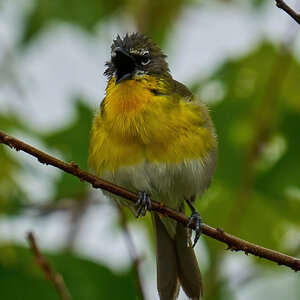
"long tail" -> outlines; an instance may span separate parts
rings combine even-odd
[[[199,268],[194,252],[192,248],[187,247],[187,235],[186,228],[181,223],[177,223],[176,232],[174,239],[171,238],[159,217],[156,213],[152,213],[152,218],[155,236],[157,268],[157,279],[158,291],[160,296],[160,300],[172,300],[177,298],[180,285],[181,285],[184,291],[189,298],[193,300],[199,300],[203,293],[201,274]]]

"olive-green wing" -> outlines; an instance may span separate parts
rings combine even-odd
[[[173,92],[180,95],[181,97],[187,101],[192,101],[194,100],[194,96],[190,90],[183,84],[173,79]]]

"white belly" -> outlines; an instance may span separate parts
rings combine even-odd
[[[211,151],[204,160],[198,159],[188,160],[178,163],[166,164],[168,163],[151,163],[145,160],[136,165],[124,166],[113,172],[104,171],[101,176],[103,178],[116,184],[133,191],[145,191],[150,194],[153,199],[175,209],[179,209],[185,198],[189,198],[200,195],[209,187],[212,179],[216,164],[216,151]]]

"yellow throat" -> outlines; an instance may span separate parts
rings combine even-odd
[[[106,91],[106,96],[101,106],[101,110],[94,120],[91,135],[91,141],[89,161],[90,166],[100,174],[103,170],[116,171],[120,166],[136,164],[145,159],[151,162],[179,163],[186,159],[203,159],[208,151],[213,147],[214,137],[206,108],[198,103],[188,101],[178,94],[172,91],[170,84],[154,76],[144,75],[143,77],[124,81],[116,85],[114,76],[109,82]]]

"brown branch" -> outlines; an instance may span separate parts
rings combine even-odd
[[[283,10],[289,15],[300,25],[300,14],[298,14],[282,0],[275,0],[276,2],[276,6],[281,9]]]
[[[17,139],[10,136],[0,130],[0,142],[19,151],[21,150],[37,158],[39,162],[56,167],[79,178],[81,182],[89,182],[95,188],[103,189],[114,194],[125,198],[133,202],[137,202],[138,198],[138,194],[127,190],[102,179],[79,168],[77,164],[73,162],[69,164],[62,161],[39,150]],[[300,259],[292,257],[270,249],[265,248],[238,238],[225,232],[219,228],[216,229],[204,223],[202,229],[203,234],[220,241],[228,245],[228,249],[235,251],[243,251],[247,254],[250,253],[261,258],[264,258],[274,262],[280,265],[284,265],[296,271],[300,271]],[[189,219],[187,216],[164,205],[155,201],[152,201],[152,209],[166,217],[169,217],[185,225],[187,225]],[[194,229],[194,224],[190,227]]]
[[[29,232],[27,237],[31,249],[35,257],[37,263],[40,267],[44,273],[47,279],[49,279],[53,284],[57,290],[62,300],[71,300],[71,297],[65,284],[63,278],[60,274],[56,272],[45,257],[41,252],[39,249],[34,236],[33,232]]]

